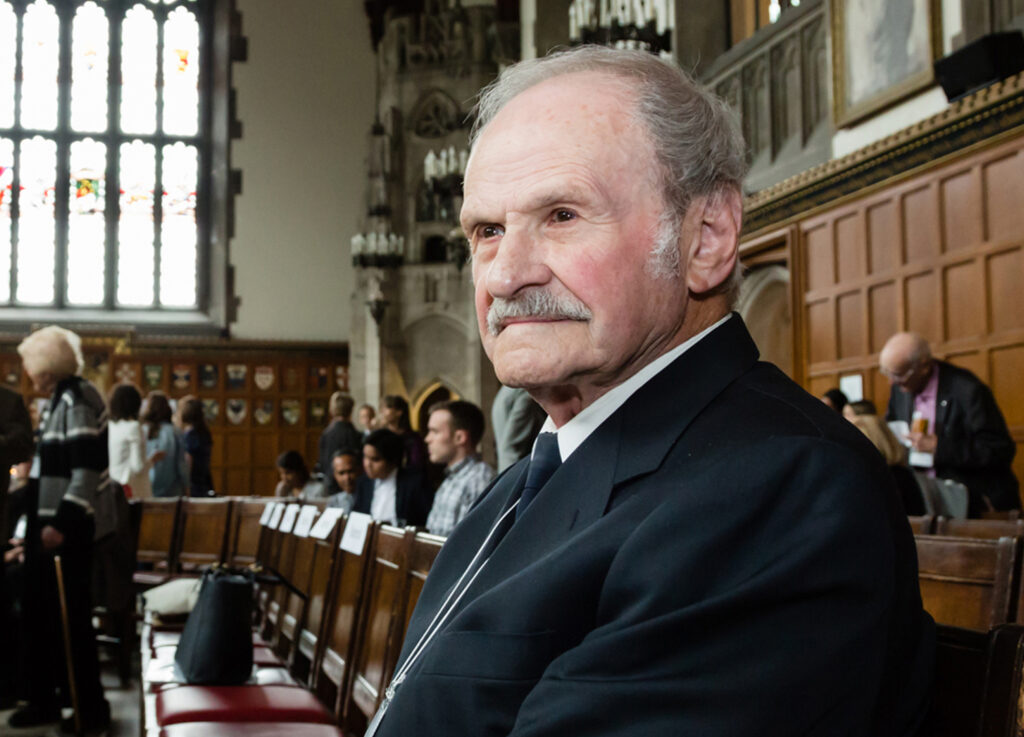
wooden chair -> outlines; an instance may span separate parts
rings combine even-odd
[[[402,633],[403,641],[408,628],[410,620],[428,574],[446,539],[447,538],[423,532],[416,534],[412,542],[407,569],[406,596],[403,606],[404,614]]]
[[[259,520],[268,501],[263,501],[247,499],[235,499],[232,504],[229,522],[227,550],[225,556],[226,565],[234,567],[243,567],[248,566],[256,562],[261,532]]]
[[[352,675],[357,639],[361,630],[361,620],[365,613],[362,604],[367,586],[372,552],[381,525],[377,523],[369,526],[360,555],[338,548],[332,574],[330,607],[320,632],[319,645],[314,656],[312,688],[321,702],[333,706],[337,719],[341,719]],[[348,522],[347,518],[344,524],[339,523],[337,533],[340,539]],[[300,639],[300,648],[305,646]]]
[[[996,511],[996,510],[985,511],[981,512],[980,516],[982,519],[1001,520],[1009,520],[1011,521],[1019,519],[1021,514],[1021,510],[1015,510]]]
[[[933,737],[1020,737],[1023,732],[1016,719],[1022,677],[1022,655],[1024,651],[1024,626],[1004,625],[986,633],[939,625],[937,629],[935,675],[932,705],[918,734]]]
[[[195,499],[185,498],[181,499],[177,539],[177,567],[184,571],[193,571],[201,566],[216,565],[224,562],[227,545],[228,525],[232,502],[228,498],[206,499]]]
[[[308,686],[312,686],[316,672],[315,665],[322,637],[322,631],[329,615],[334,595],[335,574],[337,566],[341,558],[339,549],[340,535],[345,522],[339,521],[330,535],[324,540],[316,539],[310,577],[309,594],[304,623],[291,654],[289,669],[296,678]]]
[[[917,535],[932,534],[934,531],[934,516],[930,515],[924,515],[920,516],[908,516],[908,520],[910,524],[913,534]]]
[[[937,517],[934,533],[938,535],[957,537],[966,537],[982,539],[998,539],[1002,537],[1024,537],[1024,520],[994,519],[954,519],[943,517]]]
[[[278,626],[273,643],[274,649],[284,662],[290,662],[297,638],[305,625],[308,603],[311,595],[312,575],[319,540],[307,536],[297,538],[291,574],[288,580],[291,585],[284,587]]]
[[[415,532],[414,527],[406,530],[382,524],[374,537],[362,605],[363,613],[357,637],[358,646],[353,663],[353,669],[346,699],[338,710],[344,725],[348,725],[358,732],[377,710],[395,668],[402,642],[409,552]]]
[[[1014,598],[1014,578],[1019,569],[1021,544],[1019,539],[1005,538],[994,540],[933,536],[916,536],[919,572],[919,581],[924,607],[938,623],[983,631],[987,631],[994,626],[1012,621]]]
[[[156,585],[165,581],[175,569],[177,560],[175,546],[180,503],[180,498],[150,499],[130,502],[130,504],[141,509],[136,557],[138,562],[150,565],[153,571],[138,571],[133,578],[136,588]]]

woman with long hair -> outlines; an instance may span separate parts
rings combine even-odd
[[[212,437],[206,423],[202,402],[196,397],[189,396],[181,399],[180,418],[184,432],[184,441],[189,477],[190,495],[196,497],[214,496],[214,492],[210,463],[212,447]]]
[[[147,454],[151,456],[159,451],[165,453],[164,459],[155,463],[150,470],[150,479],[154,497],[171,497],[185,495],[188,489],[188,475],[186,466],[184,445],[172,423],[172,411],[169,400],[163,392],[153,390],[147,397],[145,410],[141,418],[146,427],[147,447]]]
[[[146,438],[139,422],[139,415],[142,399],[136,387],[130,384],[120,384],[114,388],[109,397],[108,449],[110,479],[124,488],[126,497],[146,499],[153,495],[149,474],[151,468],[166,457],[166,451],[160,450],[148,455]]]
[[[402,467],[415,471],[425,471],[428,458],[425,442],[412,428],[410,420],[410,410],[408,402],[402,397],[398,395],[387,395],[382,398],[381,409],[381,417],[385,428],[398,435],[402,438],[404,450]]]

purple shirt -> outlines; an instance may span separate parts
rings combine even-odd
[[[927,434],[936,434],[935,424],[937,400],[937,394],[939,367],[937,363],[933,363],[930,378],[921,391],[914,397],[913,414],[919,414],[927,420]],[[925,472],[930,476],[934,477],[934,468],[930,468]],[[914,421],[911,417],[911,426]]]

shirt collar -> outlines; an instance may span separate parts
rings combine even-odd
[[[549,415],[540,432],[557,432],[559,451],[563,462],[610,416],[621,406],[640,388],[703,338],[722,325],[731,317],[731,313],[683,343],[653,360],[628,379],[607,392],[558,429]]]
[[[470,454],[454,465],[446,467],[445,473],[446,477],[454,475],[458,473],[469,465],[474,460],[475,456]]]

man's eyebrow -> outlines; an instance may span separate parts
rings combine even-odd
[[[596,194],[594,188],[578,183],[574,183],[564,187],[539,190],[526,196],[514,206],[514,211],[525,212],[532,212],[553,207],[557,205],[580,206],[592,200]],[[464,207],[465,214],[463,221],[467,234],[474,226],[484,223],[500,222],[502,217],[489,217],[485,209],[478,209],[470,199]]]

